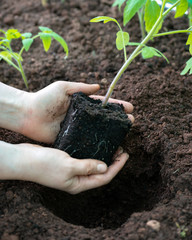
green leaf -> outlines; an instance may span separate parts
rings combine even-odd
[[[118,6],[118,7],[120,11],[122,4],[127,0],[115,0],[115,2],[111,5],[114,7]]]
[[[39,33],[40,39],[41,39],[43,43],[44,49],[46,52],[49,50],[51,44],[52,38],[51,39],[51,34],[49,33],[41,32],[43,33]]]
[[[32,34],[27,32],[28,33],[25,33],[21,34],[22,39],[29,38],[33,37],[32,36]]]
[[[192,33],[190,33],[188,37],[186,45],[191,45],[192,43]]]
[[[30,47],[33,42],[33,39],[31,38],[25,38],[27,39],[23,39],[22,42],[23,45],[25,49],[25,51],[28,51]]]
[[[7,51],[4,51],[0,52],[0,60],[2,60],[2,59],[8,63],[8,64],[13,66],[14,68],[15,66],[15,65],[12,61],[12,55]]]
[[[60,43],[64,50],[66,54],[66,58],[68,56],[68,52],[69,52],[67,43],[66,42],[60,35],[54,32],[53,31],[50,35],[58,42]]]
[[[180,75],[184,75],[189,71],[190,71],[189,74],[192,74],[192,56],[186,63],[186,65],[182,72],[181,71]]]
[[[160,7],[156,1],[148,0],[147,1],[147,2],[145,6],[145,12],[144,16],[146,31],[149,32],[152,28],[157,20],[160,14]],[[156,33],[161,29],[162,25],[162,24],[163,23],[159,24],[158,28],[157,28],[155,33]]]
[[[161,55],[161,57],[163,57],[167,62],[168,64],[169,62],[169,60],[167,58],[162,52],[155,48],[153,48],[157,53]]]
[[[14,39],[20,38],[21,37],[21,33],[16,29],[9,29],[5,34],[7,39],[9,40]]]
[[[180,0],[179,6],[178,4],[176,8],[175,18],[182,17],[184,15],[188,8],[188,4],[187,0]]]
[[[42,32],[46,32],[48,33],[51,32],[49,33],[53,32],[50,28],[41,26],[39,26],[39,28]]]
[[[118,31],[116,35],[117,35],[116,40],[116,46],[118,50],[121,50],[125,47],[123,46],[127,46],[129,42],[129,34],[126,32]]]
[[[111,17],[103,16],[100,16],[96,17],[90,20],[90,22],[99,22],[103,21],[104,23],[108,23],[106,22],[112,21],[117,23],[117,20]]]
[[[10,44],[10,40],[4,38],[0,43],[0,45],[2,45],[6,47],[8,47]]]
[[[128,0],[124,9],[123,20],[123,24],[126,25],[139,10],[144,4],[145,6],[146,0],[129,0],[129,2]]]
[[[142,50],[142,56],[144,59],[148,59],[154,57],[154,56],[161,57],[161,55],[155,51],[155,49],[151,47],[146,46],[146,48],[145,46]]]

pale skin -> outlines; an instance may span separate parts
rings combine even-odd
[[[5,180],[23,180],[35,182],[49,187],[65,191],[72,194],[76,194],[86,190],[102,186],[110,182],[124,166],[128,158],[128,154],[124,152],[120,147],[114,157],[114,161],[112,165],[108,167],[101,161],[94,159],[76,159],[71,157],[66,153],[56,149],[29,144],[10,144],[0,140],[0,179]],[[88,95],[92,95],[93,98],[98,98],[102,99],[104,97],[94,95],[99,89],[99,85],[95,84],[71,83],[73,82],[58,81],[35,93],[31,93],[19,90],[0,83],[0,127],[8,129],[22,134],[34,140],[47,143],[53,143],[60,129],[60,123],[64,118],[70,102],[71,95],[76,92],[81,91]],[[123,104],[126,112],[131,121],[134,122],[134,117],[130,114],[133,110],[132,104],[124,101],[110,99],[111,102],[117,102]]]

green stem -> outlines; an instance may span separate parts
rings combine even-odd
[[[163,1],[161,9],[160,16],[162,16],[164,11],[166,0],[163,0]]]
[[[189,23],[189,27],[192,27],[192,10],[189,6],[188,11],[188,15]]]
[[[144,21],[144,7],[142,7],[141,10],[138,11],[138,15],[141,31],[142,37],[142,41],[146,36],[145,28]]]
[[[106,105],[118,81],[122,75],[128,67],[130,64],[136,57],[146,43],[153,37],[154,33],[161,22],[164,16],[166,16],[165,13],[162,13],[159,17],[154,25],[148,34],[142,41],[140,45],[136,48],[126,61],[118,72],[114,79],[113,80],[106,94],[102,104],[103,106],[107,106]],[[171,9],[177,5],[180,1],[181,0],[179,0],[167,10],[166,11],[167,15],[170,11],[170,9]],[[162,7],[163,9],[163,4]],[[161,11],[162,12],[162,8]]]
[[[152,37],[159,37],[173,34],[184,33],[191,33],[192,31],[192,30],[187,30],[189,29],[185,30],[179,30],[166,32],[157,34],[156,34]]]
[[[175,7],[179,4],[181,0],[179,0],[174,4],[161,15],[164,17]]]
[[[121,32],[123,44],[124,56],[125,63],[127,60],[126,47],[125,45],[123,33],[122,29],[119,23],[116,21],[117,24]]]
[[[25,84],[26,88],[28,88],[28,84],[26,76],[24,72],[22,64],[20,60],[17,60],[18,66],[20,70],[21,74]]]

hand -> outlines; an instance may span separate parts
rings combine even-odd
[[[35,93],[30,93],[27,102],[27,108],[25,116],[27,116],[24,121],[22,129],[20,132],[24,135],[32,139],[43,142],[50,143],[54,142],[58,133],[59,133],[61,120],[62,122],[69,106],[70,100],[73,93],[81,91],[88,95],[96,93],[99,89],[99,84],[88,84],[59,81],[54,83]],[[127,113],[131,113],[133,109],[133,105],[127,102],[118,100],[110,99],[111,102],[117,102],[123,104]],[[128,114],[131,121],[134,121],[133,115]],[[95,98],[103,98],[100,96],[92,96]]]
[[[81,91],[88,95],[92,94],[98,91],[100,87],[98,84],[93,84],[75,83],[69,82],[59,81],[54,83],[35,93],[29,93],[27,101],[26,117],[24,121],[23,126],[20,132],[24,135],[34,140],[43,142],[50,143],[54,142],[58,133],[59,133],[61,120],[62,122],[69,106],[70,100],[73,93]]]
[[[115,160],[111,166],[107,168],[106,164],[100,161],[92,159],[81,159],[81,160],[70,157],[67,153],[56,149],[41,147],[37,145],[25,144],[18,144],[17,147],[17,151],[18,163],[14,169],[20,169],[19,171],[17,170],[17,175],[16,179],[23,180],[31,181],[53,188],[65,191],[72,194],[76,194],[86,190],[98,187],[106,184],[110,182],[121,169],[127,161],[128,157],[128,153],[122,153],[122,148],[117,152]],[[13,172],[10,177],[14,177]]]

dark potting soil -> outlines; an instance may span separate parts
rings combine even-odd
[[[112,161],[113,156],[117,150],[117,148],[121,145],[131,126],[131,122],[128,117],[124,110],[123,105],[111,103],[108,103],[104,108],[102,105],[102,101],[91,98],[80,92],[73,94],[69,108],[63,122],[61,122],[61,129],[55,142],[53,147],[64,151],[74,158],[83,159],[89,158],[96,159],[103,161],[108,165],[110,165]]]
[[[133,103],[135,120],[128,137],[123,141],[123,149],[129,153],[130,157],[122,171],[106,186],[79,194],[74,196],[32,183],[17,181],[0,181],[0,240],[77,240],[85,239],[98,240],[118,240],[122,239],[133,240],[171,240],[192,239],[192,113],[192,83],[191,76],[179,76],[190,56],[186,42],[188,35],[180,35],[156,38],[150,44],[164,53],[169,60],[170,64],[160,58],[144,60],[140,56],[132,63],[116,87],[112,97]],[[24,68],[29,81],[29,90],[35,92],[55,81],[60,80],[89,83],[100,83],[101,89],[97,94],[104,95],[107,89],[123,62],[123,54],[115,48],[115,41],[117,29],[116,25],[112,23],[103,24],[89,23],[90,18],[102,15],[115,17],[122,23],[122,16],[117,9],[111,8],[112,0],[66,0],[62,5],[60,0],[51,0],[49,6],[44,8],[39,0],[0,0],[0,29],[17,28],[23,32],[38,33],[38,26],[47,26],[63,36],[69,45],[70,54],[67,61],[63,61],[63,49],[54,41],[48,53],[44,53],[40,41],[35,41],[30,52],[24,52]],[[0,71],[1,81],[17,88],[26,90],[19,73],[5,63],[0,61]],[[188,20],[184,18],[175,19],[171,14],[165,21],[162,31],[167,29],[171,31],[188,28]],[[22,142],[35,143],[29,139],[5,129],[0,129],[0,140],[16,144]],[[141,36],[137,16],[123,30],[130,32],[130,41],[139,42]],[[156,220],[160,226],[156,230],[149,224],[148,220]],[[131,54],[132,48],[127,47],[127,54]]]

